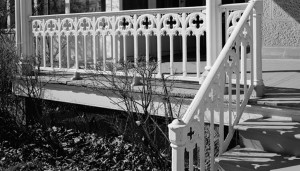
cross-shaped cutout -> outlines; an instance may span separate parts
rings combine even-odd
[[[173,25],[177,24],[176,23],[176,19],[175,21],[174,19],[171,15],[169,21],[167,21],[167,24],[171,27],[169,28],[173,29]]]
[[[142,23],[145,27],[147,30],[148,28],[148,27],[151,23],[151,21],[147,18],[149,17],[145,17],[145,18]]]
[[[71,30],[72,25],[71,24],[69,20],[67,20],[63,26],[67,29],[65,30],[69,30],[67,31]]]
[[[40,24],[39,26],[38,22],[35,22],[33,26],[34,30],[34,31],[38,31],[40,28]]]
[[[105,27],[109,25],[105,18],[102,18],[98,24],[99,28],[104,29],[105,29]]]
[[[129,24],[130,23],[126,20],[125,16],[122,20],[122,21],[121,25],[123,29],[127,29],[126,28]]]
[[[54,31],[56,26],[53,22],[54,21],[50,21],[49,25],[48,23],[48,28],[50,31]]]
[[[188,134],[186,135],[190,137],[190,141],[191,140],[195,132],[191,130],[193,129],[190,127],[190,130]]]
[[[83,20],[82,24],[81,22],[81,28],[82,26],[83,30],[87,30],[89,26],[89,23],[85,20],[87,19]]]
[[[196,26],[196,28],[200,28],[200,27],[203,23],[204,22],[203,19],[201,19],[199,15],[197,15],[195,20],[193,20],[193,24],[197,25]]]

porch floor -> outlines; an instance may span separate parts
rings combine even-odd
[[[251,104],[263,105],[277,107],[283,107],[300,109],[300,59],[263,59],[263,78],[265,86],[265,96],[261,99],[255,100],[251,100],[250,103]]]

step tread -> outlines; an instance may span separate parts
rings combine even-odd
[[[300,140],[300,123],[292,121],[279,118],[259,118],[255,119],[251,119],[247,120],[244,122],[239,124],[234,127],[236,130],[254,132],[269,135],[278,136],[282,136],[298,140]]]
[[[247,148],[242,148],[238,146],[233,149],[224,153],[220,157],[216,158],[216,161],[219,165],[221,167],[226,171],[227,170],[234,171],[243,170],[243,171],[247,170],[264,171],[268,171],[272,170],[276,171],[279,170],[283,171],[287,171],[291,169],[296,170],[300,170],[300,158],[298,158],[294,156],[285,156],[275,153],[271,153],[255,149]]]

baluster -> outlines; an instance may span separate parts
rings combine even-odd
[[[219,105],[220,111],[220,116],[219,133],[219,155],[221,155],[225,149],[223,149],[224,139],[224,106],[225,108],[224,99],[224,92],[226,87],[225,86],[225,82],[226,74],[224,66],[222,70],[220,73],[220,79],[221,87],[220,92],[221,90],[220,97]]]
[[[93,26],[93,30],[92,37],[93,35],[92,39],[93,43],[92,41],[93,46],[93,50],[92,51],[93,55],[93,59],[94,69],[96,69],[97,65],[96,67],[97,63],[96,52],[97,51],[96,48],[96,34],[97,36],[96,31],[96,25]],[[96,23],[96,20],[94,16],[92,22],[95,23]]]
[[[37,58],[39,54],[38,53],[38,46],[39,48],[38,44],[38,40],[39,36],[38,33],[35,37],[36,46],[35,50],[35,54]]]
[[[78,56],[78,33],[76,32],[74,36],[75,36],[75,69],[78,70],[79,69]]]
[[[174,69],[173,71],[174,56],[174,39],[172,38],[174,38],[173,34],[170,34],[169,39],[170,37],[170,75],[171,75],[175,74],[173,73]]]
[[[183,64],[182,63],[183,67],[182,65],[183,69],[182,67],[183,72],[183,77],[186,77],[187,75],[187,69],[186,71],[187,67],[187,37],[186,32],[185,34],[186,29],[184,26],[182,29],[182,50],[183,60],[182,58]],[[186,19],[186,13],[183,13],[182,16],[182,21],[185,21]]]
[[[232,125],[232,72],[231,68],[229,68],[228,75],[228,82],[229,80],[228,84],[229,102],[228,110],[229,114],[229,127],[233,126]]]
[[[246,56],[245,47],[246,47],[245,43],[242,39],[241,46],[241,55],[240,53],[241,57],[241,62],[240,60],[241,64],[241,79],[240,81],[241,83],[244,82],[244,89],[247,84],[245,81],[246,77],[245,74],[247,74],[246,72],[246,68],[245,63],[246,65],[246,58],[245,60]],[[244,94],[246,94],[246,93],[244,90]]]
[[[62,52],[61,43],[61,28],[60,24],[61,22],[59,18],[58,21],[58,28],[57,33],[58,39],[58,43],[59,49],[58,47],[59,62],[59,67],[61,70],[62,66],[62,55],[61,50]]]
[[[58,36],[58,44],[59,48],[58,48],[59,62],[59,67],[61,70],[62,66],[62,57],[61,50],[62,52],[61,47],[61,36],[60,31],[57,36]]]
[[[150,46],[148,45],[150,45],[149,41],[150,37],[149,39],[149,33],[147,33],[145,34],[145,38],[146,52],[146,66],[149,67],[149,56]]]
[[[127,49],[126,38],[126,34],[123,34],[123,52],[124,60],[124,64],[127,65]]]
[[[69,44],[69,35],[70,34],[66,33],[66,42],[67,42],[66,46],[66,50],[67,56],[66,54],[67,60],[67,67],[69,70],[70,66],[70,53],[69,55],[70,50],[69,47],[70,49]]]
[[[214,141],[214,130],[215,132],[214,127],[214,110],[212,107],[210,110],[211,117],[210,126],[210,168],[211,166],[210,170],[213,171],[214,171],[214,157],[215,159],[214,154],[215,150],[213,149],[215,148]],[[212,94],[213,97],[213,93],[215,93],[214,91]]]
[[[237,55],[235,60],[236,60],[237,67],[235,72],[236,76],[236,110],[237,118],[240,114],[240,79],[241,81],[240,76],[240,71],[241,69],[239,59],[240,54],[239,56],[240,52],[241,53],[239,49],[239,46],[237,46],[236,52],[237,50]]]
[[[134,33],[134,63],[136,67],[138,63],[138,54],[139,56],[138,52],[139,54],[138,47],[138,39],[137,26],[134,26],[134,30],[135,28]],[[137,21],[137,16],[135,13],[134,18],[134,23],[138,22]]]
[[[84,41],[83,39],[84,49],[83,48],[84,55],[84,68],[87,69],[87,43],[86,38],[87,34],[85,33],[83,33],[83,37]]]
[[[200,138],[201,136],[200,141],[200,155],[199,153],[200,161],[200,167],[201,169],[199,170],[204,171],[205,169],[205,155],[206,157],[205,152],[205,132],[204,127],[205,129],[204,116],[204,111],[200,111],[202,110],[206,110],[203,108],[198,108],[197,112],[200,117],[199,120],[200,118]]]
[[[115,34],[113,36],[112,34],[113,42],[113,60],[114,66],[115,68],[118,60],[117,53],[117,38]]]
[[[193,171],[193,148],[192,148],[188,151],[189,153],[189,171]]]
[[[201,74],[200,71],[201,73],[200,62],[200,52],[201,48],[200,41],[200,34],[197,34],[196,37],[196,62],[197,72],[196,70],[197,74],[197,78],[200,78]]]
[[[161,66],[162,60],[161,62],[162,58],[161,60],[162,56],[161,51],[161,35],[160,28],[161,30],[161,25],[159,24],[161,19],[161,14],[157,14],[156,26],[157,26],[156,32],[157,40],[157,61],[158,73],[156,73],[160,76],[162,72],[161,71]]]
[[[53,35],[50,34],[50,58],[51,68],[54,68],[53,61]]]
[[[44,67],[48,67],[46,65],[46,33],[44,33],[46,32],[42,33],[43,35],[43,39],[42,37],[43,41],[43,59]]]
[[[103,71],[106,71],[106,53],[107,55],[106,50],[106,35],[104,34],[102,35],[103,41]]]
[[[250,76],[251,81],[250,85],[252,86],[254,83],[253,84],[254,78],[254,66],[253,59],[254,61],[253,57],[254,59],[253,50],[253,38],[250,42],[249,40],[250,52],[250,64],[251,62],[250,69]],[[251,30],[250,28],[250,33],[247,34],[250,34],[252,37],[253,35],[253,9],[250,15],[250,23],[249,23]]]

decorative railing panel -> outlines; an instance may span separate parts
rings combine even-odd
[[[41,57],[42,68],[47,69],[65,69],[77,71],[95,69],[96,66],[103,71],[109,70],[110,66],[129,61],[136,63],[141,60],[147,63],[156,61],[158,66],[157,72],[159,76],[163,72],[173,75],[180,75],[181,78],[191,78],[196,80],[200,77],[201,71],[200,64],[201,45],[201,36],[203,36],[206,29],[206,17],[204,7],[193,8],[142,10],[115,12],[76,14],[69,14],[50,16],[35,16],[31,17],[33,35],[34,37],[34,47],[36,55]],[[195,70],[188,70],[187,66],[188,58],[193,58],[196,65]],[[176,61],[182,62],[182,67],[176,69],[174,65]],[[169,63],[168,69],[162,69],[163,63]]]
[[[258,23],[254,24],[253,12],[257,12],[255,7],[261,5],[261,1],[250,1],[245,10],[231,8],[227,19],[228,39],[225,45],[191,104],[182,119],[178,119],[172,122],[169,126],[169,134],[172,150],[172,171],[191,170],[210,170],[212,171],[220,169],[215,164],[215,157],[223,153],[227,148],[233,136],[234,132],[233,126],[237,124],[250,97],[254,88],[254,54],[255,48],[254,44],[258,41],[253,35],[253,31]],[[225,136],[224,126],[227,118],[228,132]],[[218,118],[219,126],[214,126]],[[209,119],[210,123],[204,123]]]

